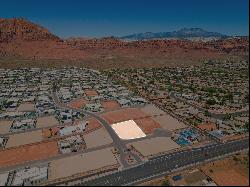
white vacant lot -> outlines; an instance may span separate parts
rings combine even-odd
[[[128,140],[135,139],[139,138],[146,137],[146,135],[140,128],[133,120],[128,120],[130,121],[126,121],[118,123],[111,125],[111,126],[119,137],[124,140]]]

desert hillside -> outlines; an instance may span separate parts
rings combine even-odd
[[[178,40],[158,40],[138,41],[126,42],[113,37],[97,39],[86,39],[72,38],[63,40],[51,33],[47,29],[23,19],[0,19],[0,67],[15,67],[32,66],[53,67],[69,65],[83,66],[101,69],[105,68],[126,67],[150,67],[180,65],[197,64],[204,60],[208,59],[227,58],[232,56],[243,57],[248,56],[249,50],[249,38],[232,38],[221,40],[205,42],[198,41]]]
[[[45,28],[21,18],[17,19],[16,18],[10,19],[4,19],[0,18],[0,42],[11,42],[20,40],[23,41],[45,41],[49,40],[54,41],[59,40],[59,37],[56,36],[52,34]]]

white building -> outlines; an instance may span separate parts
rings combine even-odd
[[[80,133],[84,131],[87,125],[87,122],[82,122],[78,124],[78,125],[66,127],[60,130],[59,133],[60,136],[65,136],[70,135],[74,133]]]

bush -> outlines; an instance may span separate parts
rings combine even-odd
[[[234,161],[239,161],[239,160],[235,155],[233,158]]]
[[[169,181],[168,180],[164,180],[162,183],[162,186],[170,186]]]
[[[208,105],[215,105],[216,103],[217,102],[213,99],[209,99],[206,103]]]

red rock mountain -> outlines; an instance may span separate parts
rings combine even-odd
[[[0,17],[0,42],[9,42],[15,40],[34,41],[54,40],[59,40],[59,37],[56,36],[52,34],[46,29],[40,26],[23,19],[15,19],[17,18],[9,19],[1,19]]]
[[[236,38],[206,42],[202,42],[183,40],[156,40],[140,41],[126,42],[113,37],[97,39],[71,38],[63,41],[58,37],[50,33],[47,29],[23,19],[0,19],[0,68],[3,67],[27,66],[19,61],[11,66],[9,62],[5,60],[1,61],[1,59],[20,59],[20,58],[29,60],[29,66],[44,66],[73,65],[86,66],[92,68],[104,68],[127,67],[144,67],[161,66],[181,64],[195,64],[207,59],[214,59],[227,57],[231,55],[238,55],[248,56],[249,48],[249,38]],[[52,63],[48,60],[54,60]]]

